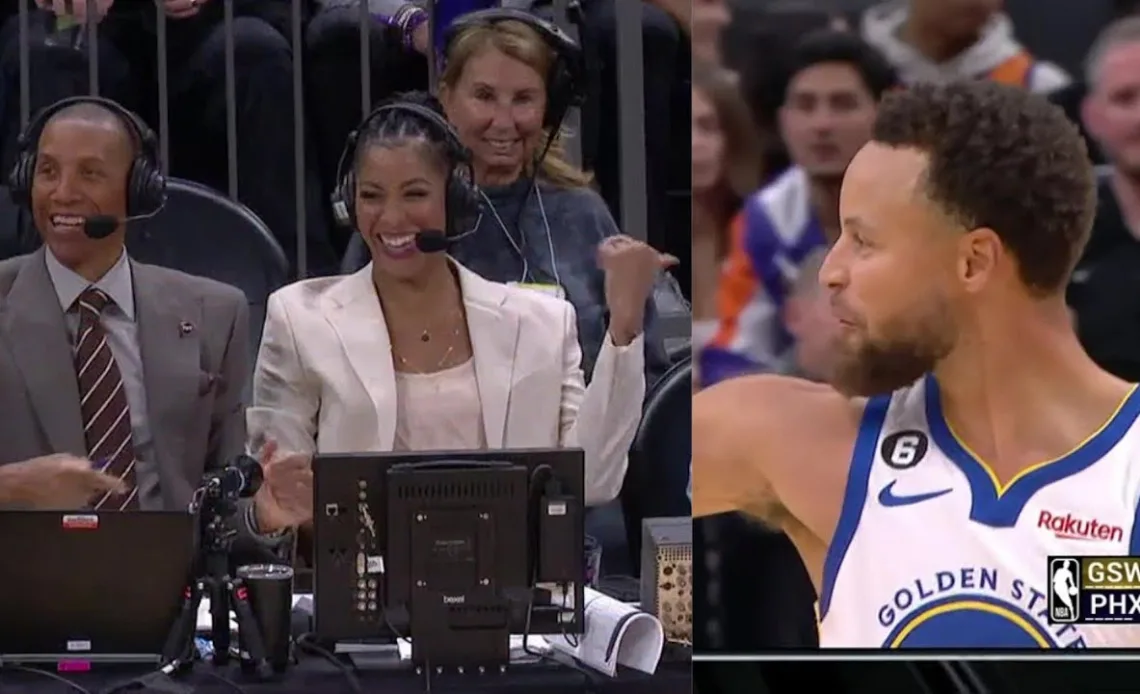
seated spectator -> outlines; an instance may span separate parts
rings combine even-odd
[[[714,340],[701,352],[701,383],[706,386],[741,373],[760,371],[787,372],[793,368],[793,339],[782,322],[785,301],[806,256],[839,236],[838,199],[842,177],[851,159],[869,139],[879,100],[885,92],[895,86],[894,71],[874,49],[852,33],[823,30],[805,36],[795,50],[779,113],[780,133],[796,166],[751,196],[732,223],[728,258],[723,268],[718,296],[719,328]]]
[[[716,285],[728,244],[728,227],[745,197],[757,188],[761,173],[761,142],[752,124],[750,114],[740,95],[734,74],[722,68],[706,64],[696,64],[693,71],[692,100],[692,169],[693,207],[692,224],[693,324],[693,347],[698,351],[716,331]]]
[[[1128,381],[1140,381],[1140,210],[1140,17],[1132,17],[1111,23],[1096,40],[1087,57],[1086,80],[1089,91],[1082,105],[1082,116],[1087,129],[1111,164],[1099,182],[1099,203],[1090,239],[1072,276],[1067,298],[1076,315],[1077,333],[1085,350],[1101,367]]]
[[[132,261],[124,250],[125,225],[121,223],[106,236],[89,236],[83,220],[98,214],[120,219],[155,209],[164,193],[154,137],[135,115],[108,101],[60,102],[31,122],[12,180],[12,195],[28,208],[44,244],[36,253],[0,262],[0,303],[5,304],[0,340],[0,465],[59,452],[85,458],[122,483],[94,498],[91,508],[102,511],[186,509],[205,472],[225,467],[244,450],[245,434],[242,394],[247,375],[248,307],[242,292],[218,282]],[[236,531],[244,538],[274,544],[261,533],[283,529],[297,520],[293,509],[311,505],[311,499],[293,495],[297,479],[309,475],[303,459],[274,457],[273,445],[262,450],[266,481],[253,499],[239,502]],[[25,483],[76,485],[74,466],[62,459],[56,465],[21,467]],[[82,508],[82,498],[65,499]]]
[[[777,134],[779,130],[779,113],[784,102],[787,74],[792,69],[797,46],[805,36],[827,29],[842,30],[841,19],[832,8],[819,7],[816,3],[795,1],[766,3],[761,6],[735,6],[733,13],[734,21],[725,32],[724,45],[726,64],[739,75],[742,95],[751,110],[757,129],[765,134],[763,156],[763,184],[769,183],[792,165],[787,151]]]
[[[678,25],[667,13],[648,3],[643,10],[643,44],[647,69],[644,74],[647,179],[648,240],[652,244],[680,257],[688,252],[688,227],[677,223],[669,216],[669,189],[687,189],[687,176],[690,162],[673,157],[677,142],[687,138],[687,115],[674,105],[690,61]],[[361,117],[360,0],[320,0],[322,6],[311,22],[306,35],[306,87],[313,107],[310,112],[323,181],[331,181],[343,140]],[[582,110],[582,157],[598,174],[598,186],[613,214],[618,214],[620,198],[619,130],[617,99],[616,26],[612,0],[584,0],[583,7],[582,43],[591,57],[591,95]],[[398,92],[428,88],[428,64],[425,56],[431,42],[427,32],[425,3],[396,0],[367,0],[372,20],[368,28],[371,61],[370,93],[374,104]],[[497,4],[530,7],[537,12],[549,13],[550,0],[499,3],[482,0],[449,0],[449,4],[467,9]],[[447,7],[449,17],[455,8]]]
[[[660,255],[644,244],[622,236],[609,237],[598,249],[611,318],[590,385],[584,386],[574,309],[568,302],[543,293],[488,281],[441,253],[420,251],[422,231],[442,229],[454,237],[479,213],[464,146],[426,97],[412,96],[383,107],[367,119],[344,155],[349,168],[339,188],[373,260],[364,269],[346,277],[305,280],[279,290],[270,297],[264,334],[256,367],[248,423],[252,441],[274,440],[287,450],[310,454],[315,452],[580,447],[585,451],[586,503],[599,505],[615,497],[622,486],[628,450],[636,434],[644,392],[641,311],[661,263]]]
[[[1020,85],[1036,93],[1050,93],[1069,84],[1069,76],[1056,64],[1038,60],[1017,41],[1010,18],[1001,12],[1002,0],[894,0],[870,8],[863,14],[861,30],[863,37],[884,54],[906,84],[921,82],[943,82],[961,79],[988,79],[1007,84]]]
[[[1062,108],[1072,121],[1078,125],[1088,145],[1090,158],[1096,166],[1100,166],[1106,163],[1105,155],[1096,140],[1088,130],[1082,112],[1084,105],[1089,94],[1089,74],[1083,74],[1070,85],[1049,94],[1050,101]],[[1112,4],[1111,20],[1108,24],[1115,24],[1120,21],[1140,14],[1140,0],[1115,0]]]
[[[101,93],[143,114],[150,123],[157,123],[156,11],[166,12],[168,34],[171,173],[225,190],[228,185],[225,71],[225,38],[222,0],[163,0],[159,2],[100,0],[95,5],[101,13],[98,40]],[[288,39],[290,4],[289,0],[233,0],[235,18],[233,28],[237,101],[236,105],[238,198],[263,218],[295,265],[297,250],[293,142],[292,52]],[[55,21],[47,11],[37,11],[31,22],[31,90],[33,111],[64,97],[88,93],[87,49],[74,47],[79,34],[52,32]],[[12,16],[0,32],[0,74],[4,91],[0,118],[0,166],[11,167],[20,126],[18,19]],[[318,274],[338,269],[328,238],[320,201],[314,196],[307,221],[308,267]],[[74,2],[75,19],[84,20],[85,2]],[[37,2],[40,6],[64,8],[64,3]]]
[[[472,234],[458,242],[452,252],[455,258],[480,275],[494,281],[529,284],[567,299],[576,307],[583,370],[590,379],[606,336],[607,322],[612,325],[604,272],[597,262],[598,245],[620,233],[603,200],[589,187],[590,177],[565,160],[558,134],[559,123],[549,123],[548,104],[567,102],[568,93],[549,94],[547,78],[559,57],[533,25],[534,20],[478,21],[454,36],[441,79],[440,96],[449,119],[472,152],[475,179],[479,186],[482,209]],[[668,359],[654,325],[655,314],[651,299],[636,311],[638,319],[644,318],[647,382],[652,383],[668,368]],[[543,157],[549,135],[555,138]]]
[[[320,180],[326,188],[335,182],[338,158],[346,138],[362,117],[360,0],[316,0],[320,7],[307,26],[305,41],[305,87],[310,107],[306,114],[315,143]],[[403,0],[368,0],[368,33],[370,65],[369,89],[371,98],[366,110],[398,93],[428,89],[428,15],[421,2],[407,2]],[[340,234],[334,233],[336,246],[342,250],[355,232],[343,228]]]

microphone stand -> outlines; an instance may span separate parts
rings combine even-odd
[[[229,557],[237,530],[231,526],[236,513],[237,495],[223,492],[215,480],[207,480],[196,492],[190,510],[199,514],[200,537],[202,544],[195,566],[195,577],[186,589],[177,624],[168,641],[164,654],[172,662],[193,647],[199,605],[204,595],[210,595],[212,662],[216,667],[229,664],[231,640],[230,611],[235,614],[244,649],[240,656],[251,664],[257,677],[262,680],[273,679],[274,672],[267,658],[264,640],[250,606],[246,587],[241,579],[231,576],[229,570]]]

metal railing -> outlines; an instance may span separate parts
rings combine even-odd
[[[614,0],[617,23],[618,86],[621,135],[621,228],[627,234],[644,240],[647,235],[646,166],[643,87],[644,70],[642,57],[641,2],[630,0]],[[306,132],[303,60],[293,59],[293,83],[295,188],[294,199],[297,228],[297,272],[300,277],[307,276]],[[221,3],[224,9],[225,41],[226,148],[229,198],[238,202],[241,192],[238,187],[238,153],[233,0],[209,0]],[[170,117],[168,71],[167,20],[162,11],[157,11],[157,130],[162,171],[169,173],[170,143]],[[39,11],[32,0],[16,0],[18,4],[19,39],[19,96],[21,127],[26,127],[31,117],[31,21]],[[74,0],[87,3],[87,19],[85,26],[73,28],[76,48],[81,45],[87,56],[88,95],[99,95],[99,24],[96,20],[95,0]],[[370,32],[375,20],[370,14],[367,0],[361,0],[359,8],[360,74],[360,101],[362,115],[370,112],[373,100]],[[304,46],[304,0],[292,0],[291,38],[293,47]],[[560,24],[567,28],[566,14],[567,0],[555,0],[554,7]],[[570,143],[571,158],[581,163],[581,154],[573,137]],[[434,14],[436,0],[427,3]],[[431,71],[433,78],[437,71],[433,64]],[[573,113],[571,123],[579,116]]]

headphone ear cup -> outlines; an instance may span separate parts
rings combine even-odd
[[[564,59],[559,58],[556,61],[549,80],[547,89],[548,101],[547,108],[544,115],[544,127],[552,132],[561,127],[570,107],[576,105],[574,77]]]
[[[140,156],[135,159],[131,170],[127,204],[128,216],[143,216],[157,213],[164,205],[166,200],[166,179],[150,160],[144,156]]]
[[[35,163],[35,154],[22,151],[17,157],[16,161],[9,175],[8,184],[10,197],[14,205],[23,209],[31,209],[31,186]]]
[[[464,166],[456,167],[449,179],[446,204],[447,208],[448,228],[446,232],[449,237],[455,237],[472,229],[477,220],[480,209],[480,202],[478,192]]]
[[[331,205],[335,220],[339,225],[355,230],[356,225],[354,204],[355,190],[355,181],[354,176],[350,171],[335,187],[331,199]]]

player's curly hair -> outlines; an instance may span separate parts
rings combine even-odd
[[[1096,208],[1096,180],[1083,138],[1059,107],[1020,88],[980,80],[939,86],[921,85],[887,95],[880,106],[872,139],[888,146],[917,148],[929,156],[924,192],[953,220],[968,229],[991,227],[1017,260],[1020,277],[1035,296],[1047,296],[1063,290],[1089,236]]]

